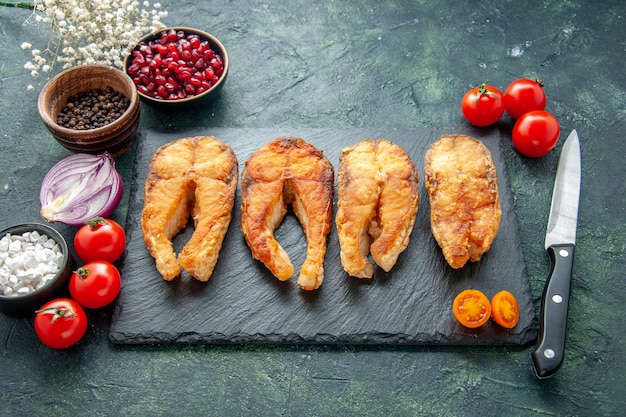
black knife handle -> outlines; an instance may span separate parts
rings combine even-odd
[[[553,375],[560,367],[563,361],[570,289],[574,252],[574,244],[551,245],[547,250],[551,263],[552,269],[545,285],[542,298],[539,333],[539,338],[536,346],[531,354],[531,358],[536,376],[540,379],[546,379]]]

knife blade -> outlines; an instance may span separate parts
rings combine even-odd
[[[543,290],[541,306],[538,341],[531,355],[535,375],[540,379],[549,378],[557,372],[563,362],[569,300],[576,234],[581,178],[581,160],[578,133],[574,129],[564,143],[558,163],[545,242],[545,247],[551,262],[551,271]]]

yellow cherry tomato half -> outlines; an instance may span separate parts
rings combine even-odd
[[[458,294],[454,299],[452,308],[455,318],[464,326],[470,328],[476,328],[485,324],[489,319],[491,315],[491,305],[488,298],[480,291],[475,289],[467,289]]]
[[[502,327],[510,329],[515,327],[519,320],[519,307],[516,298],[510,292],[503,290],[494,295],[491,301],[492,315],[493,320]]]

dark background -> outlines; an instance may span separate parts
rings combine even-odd
[[[626,3],[620,1],[555,0],[551,1],[271,1],[162,1],[167,25],[199,27],[217,36],[230,52],[231,72],[219,98],[205,108],[176,115],[144,107],[138,141],[145,130],[193,127],[296,128],[467,127],[458,107],[464,91],[486,80],[503,90],[518,76],[544,79],[549,111],[557,116],[563,129],[557,150],[536,161],[519,156],[508,142],[512,121],[505,117],[499,125],[532,292],[537,308],[550,264],[542,245],[561,140],[575,127],[581,139],[583,170],[581,202],[565,361],[558,374],[545,382],[535,379],[528,356],[532,347],[425,347],[223,346],[201,345],[165,346],[116,346],[108,341],[112,308],[91,312],[88,333],[79,345],[64,351],[53,351],[40,344],[29,320],[0,316],[0,415],[168,416],[173,415],[247,416],[252,415],[314,416],[497,415],[620,415],[626,390],[623,307],[626,297],[624,280],[626,225],[623,157],[625,153],[626,107],[624,64],[626,56]],[[39,119],[36,102],[41,81],[33,80],[23,66],[30,56],[19,47],[23,41],[45,46],[48,32],[24,23],[31,11],[0,7],[0,227],[39,219],[38,187],[49,167],[69,153],[54,141]],[[118,159],[118,167],[127,180],[132,170],[133,152]],[[128,192],[114,218],[125,222]],[[69,238],[73,230],[55,224]]]

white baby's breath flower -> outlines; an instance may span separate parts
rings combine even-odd
[[[161,20],[168,15],[159,2],[151,6],[149,1],[128,0],[33,0],[34,10],[30,18],[35,22],[50,25],[52,36],[44,52],[36,49],[31,49],[32,59],[24,67],[34,76],[39,75],[39,71],[51,73],[56,62],[62,64],[64,69],[80,64],[97,63],[122,67],[124,58],[129,55],[132,48],[142,36],[165,27]],[[33,47],[30,43],[24,42],[21,48],[26,50]]]

